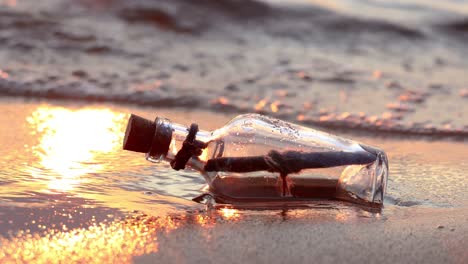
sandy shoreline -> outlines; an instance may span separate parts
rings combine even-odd
[[[46,236],[25,236],[11,240],[1,239],[2,247],[0,253],[3,263],[8,263],[14,259],[24,261],[33,260],[37,263],[53,263],[63,261],[83,261],[89,263],[115,262],[154,263],[287,263],[364,263],[465,263],[468,256],[464,246],[468,242],[466,222],[468,218],[468,210],[464,208],[439,209],[427,208],[385,208],[397,211],[391,214],[373,214],[348,206],[305,209],[300,210],[240,211],[233,209],[222,209],[214,212],[196,211],[174,214],[159,218],[143,213],[137,213],[123,221],[116,221],[100,224],[94,227],[57,232]],[[28,251],[17,251],[19,246]]]
[[[156,260],[164,262],[197,263],[201,262],[212,263],[340,263],[466,263],[468,256],[464,246],[468,243],[467,233],[468,209],[403,209],[398,208],[398,213],[388,217],[382,216],[378,219],[359,219],[341,212],[331,213],[325,217],[315,216],[312,210],[294,219],[294,211],[291,218],[284,220],[278,215],[261,217],[218,224],[211,228],[183,227],[170,234],[158,237],[159,252],[137,258],[135,262],[150,263]]]

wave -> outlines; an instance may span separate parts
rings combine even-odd
[[[450,31],[454,33],[468,33],[468,18],[464,18],[466,19],[462,19],[450,22],[444,23],[437,26],[440,28],[442,28],[448,31]]]
[[[326,99],[328,103],[318,102],[314,104],[326,107],[338,102],[333,97],[365,96],[379,87],[382,105],[398,96],[398,89],[382,91],[385,82],[399,83],[407,87],[426,79],[427,75],[453,65],[465,65],[453,59],[458,54],[437,59],[435,64],[419,61],[418,57],[426,57],[429,62],[441,49],[432,46],[433,33],[415,25],[348,15],[313,5],[301,6],[273,5],[253,0],[191,0],[77,1],[61,0],[74,8],[51,4],[46,13],[30,8],[22,9],[0,10],[0,90],[0,95],[96,102],[110,102],[151,106],[197,108],[236,113],[258,111],[254,105],[266,100],[261,108],[278,108],[265,114],[297,121],[303,102]],[[381,134],[421,135],[435,137],[468,138],[466,123],[449,117],[457,114],[453,109],[444,114],[459,128],[450,128],[450,124],[442,123],[438,126],[405,124],[403,120],[357,119],[343,119],[340,112],[320,117],[320,109],[313,109],[309,117],[301,119],[302,123],[336,129],[375,132]],[[460,84],[446,78],[442,83],[453,100],[465,100],[457,95]],[[468,24],[467,19],[443,24],[448,32],[467,32]],[[351,109],[351,104],[341,109],[370,112],[395,111],[389,107],[371,110],[364,100],[360,100],[358,109]],[[388,66],[398,70],[385,72],[373,67]],[[291,66],[303,63],[310,66],[295,70]],[[357,56],[363,65],[352,65]],[[284,96],[273,94],[283,88]],[[360,94],[354,93],[352,89],[360,87]],[[443,88],[438,95],[447,97]],[[283,74],[275,69],[291,71]],[[8,74],[10,78],[2,78],[2,73]],[[433,111],[423,117],[430,119]],[[151,86],[155,82],[160,82],[161,86]],[[425,121],[419,116],[416,121]],[[346,74],[340,70],[350,70]],[[409,54],[415,61],[408,59]]]
[[[246,19],[258,19],[263,17],[269,15],[272,10],[267,4],[250,0],[246,0],[241,2],[232,0],[201,0],[189,1],[174,0],[170,1],[128,1],[114,2],[115,14],[126,22],[153,25],[165,30],[181,33],[197,33],[205,31],[219,25],[218,23],[225,23],[226,20],[231,21],[243,21]]]
[[[92,87],[76,83],[46,88],[35,88],[33,84],[26,84],[0,79],[0,96],[20,96],[36,98],[57,99],[74,101],[99,102],[106,102],[144,106],[171,107],[186,108],[191,109],[195,108],[226,113],[242,113],[256,111],[256,112],[291,121],[299,122],[303,124],[319,127],[337,130],[374,133],[393,136],[423,136],[431,138],[445,138],[457,140],[468,140],[468,129],[463,130],[446,128],[413,126],[389,122],[380,122],[383,120],[375,120],[371,122],[362,121],[362,119],[354,119],[350,118],[346,119],[332,118],[323,119],[318,117],[296,120],[296,114],[289,114],[259,111],[243,106],[237,106],[233,104],[211,100],[208,96],[198,95],[189,95],[171,96],[155,93],[148,93],[135,91],[117,92],[110,92],[96,87]]]
[[[351,34],[369,32],[377,34],[390,34],[406,38],[416,39],[424,37],[424,33],[418,29],[384,20],[366,19],[344,15],[312,5],[299,8],[288,6],[272,6],[263,2],[250,0],[240,2],[233,0],[202,0],[192,1],[172,0],[169,6],[167,1],[145,1],[119,2],[115,6],[119,17],[128,22],[155,25],[163,29],[177,32],[196,33],[219,27],[227,23],[233,23],[258,28],[257,23],[278,33],[287,35],[293,27],[295,32],[304,33],[311,33],[319,31],[326,33],[347,33]],[[298,22],[309,26],[298,27]],[[281,27],[285,29],[278,32]]]

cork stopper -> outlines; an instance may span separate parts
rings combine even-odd
[[[123,143],[123,149],[136,152],[147,153],[151,149],[153,138],[155,134],[156,126],[155,122],[146,119],[136,115],[132,114],[129,118]]]

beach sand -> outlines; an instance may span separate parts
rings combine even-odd
[[[238,219],[217,222],[210,227],[200,227],[196,225],[185,225],[170,233],[158,237],[160,251],[134,259],[147,263],[152,263],[157,260],[163,262],[198,263],[202,262],[211,263],[370,263],[465,263],[468,257],[465,246],[468,242],[467,233],[468,209],[441,209],[393,208],[389,206],[378,216],[355,215],[352,210],[336,210],[325,209],[325,212],[314,212],[321,209],[309,209],[305,211],[273,212],[266,215],[249,215],[244,218],[240,213]],[[399,211],[388,214],[392,210]],[[252,214],[250,211],[243,214]]]

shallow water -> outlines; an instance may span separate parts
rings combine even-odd
[[[466,1],[381,1],[359,0],[328,1],[302,0],[280,1],[187,0],[101,0],[97,1],[81,0],[0,0],[0,195],[0,262],[29,261],[40,263],[79,261],[86,262],[211,262],[308,263],[313,259],[323,263],[362,262],[396,263],[429,261],[435,263],[466,263],[468,256],[464,247],[468,242],[467,153],[468,126],[467,23],[468,9]],[[390,171],[387,196],[382,210],[375,211],[344,203],[326,201],[310,204],[313,209],[291,208],[268,210],[224,208],[210,212],[190,199],[199,194],[204,182],[198,173],[189,171],[175,172],[166,164],[151,164],[141,155],[120,150],[128,114],[135,113],[153,120],[157,114],[186,125],[196,120],[204,130],[217,129],[236,114],[257,112],[325,130],[385,149],[389,157]]]

